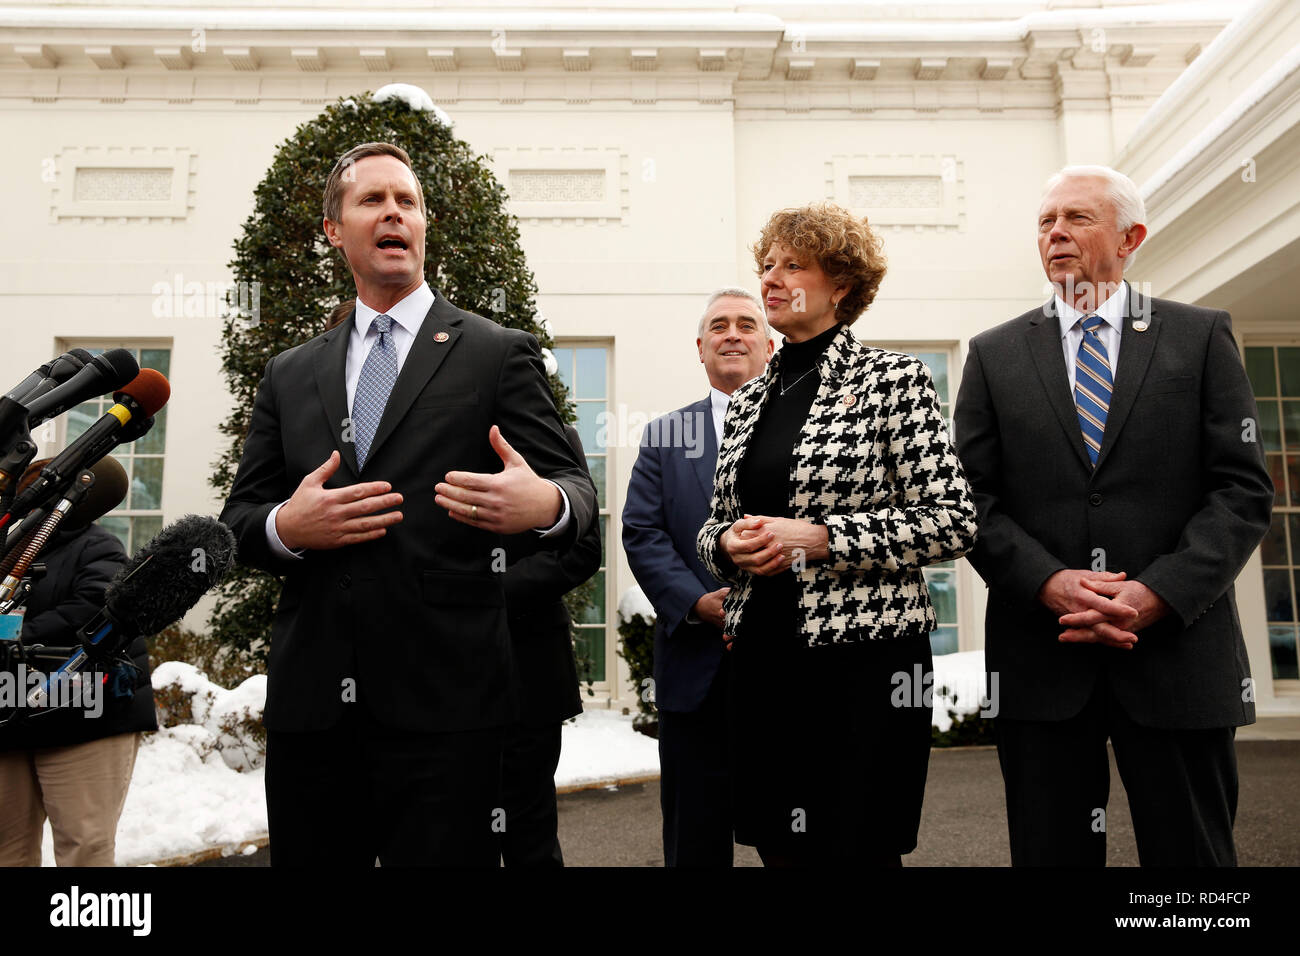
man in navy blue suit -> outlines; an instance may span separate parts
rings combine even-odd
[[[722,639],[723,600],[729,590],[706,570],[696,557],[696,536],[708,513],[724,413],[732,391],[762,373],[774,347],[761,302],[750,291],[726,287],[712,294],[698,326],[697,347],[711,387],[708,397],[651,421],[646,427],[628,488],[623,515],[623,543],[632,572],[656,610],[653,677],[659,724],[664,853],[667,866],[730,866],[734,860],[725,714],[726,672]]]

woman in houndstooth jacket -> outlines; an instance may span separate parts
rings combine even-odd
[[[914,357],[861,345],[849,327],[873,299],[886,269],[879,239],[866,223],[831,203],[774,213],[753,248],[769,323],[786,338],[765,373],[734,392],[726,413],[709,519],[698,534],[698,554],[714,574],[734,585],[725,602],[726,633],[735,666],[729,704],[738,842],[756,846],[766,865],[898,864],[916,844],[930,745],[930,708],[923,693],[932,669],[929,635],[936,623],[921,568],[965,553],[974,543],[977,517],[960,463],[952,449],[928,370]]]

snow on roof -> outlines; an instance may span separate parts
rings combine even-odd
[[[1202,154],[1253,108],[1262,101],[1300,68],[1300,46],[1296,46],[1267,70],[1226,108],[1147,179],[1140,188],[1144,201],[1149,201],[1153,194],[1166,184],[1198,156]]]

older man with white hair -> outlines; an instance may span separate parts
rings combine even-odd
[[[667,866],[729,866],[734,859],[724,704],[726,676],[722,638],[723,600],[729,590],[702,565],[696,553],[696,537],[708,514],[724,413],[732,391],[762,373],[775,348],[762,304],[752,292],[729,286],[711,294],[699,323],[696,344],[710,384],[709,396],[652,421],[646,428],[629,484],[623,516],[623,543],[632,572],[655,608],[654,682],[659,721],[664,852]]]
[[[955,410],[955,439],[980,512],[979,541],[969,558],[990,587],[986,621],[987,669],[999,677],[997,740],[1006,793],[1012,860],[1014,865],[1104,865],[1110,740],[1129,801],[1141,865],[1235,865],[1233,829],[1238,788],[1234,748],[1235,727],[1255,721],[1253,688],[1232,583],[1268,528],[1273,491],[1254,429],[1257,411],[1226,312],[1141,296],[1122,277],[1147,233],[1142,197],[1129,178],[1104,166],[1067,167],[1048,182],[1037,215],[1039,259],[1056,293],[1048,303],[972,339]]]

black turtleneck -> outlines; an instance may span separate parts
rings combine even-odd
[[[792,517],[790,479],[792,460],[803,426],[820,384],[819,359],[841,328],[838,323],[809,340],[784,345],[774,360],[780,364],[768,391],[766,402],[747,444],[746,452],[738,470],[737,485],[742,508],[745,514]],[[766,633],[778,638],[803,640],[799,637],[798,584],[793,574],[787,571],[772,577],[755,577],[754,586],[742,616],[741,634]]]

